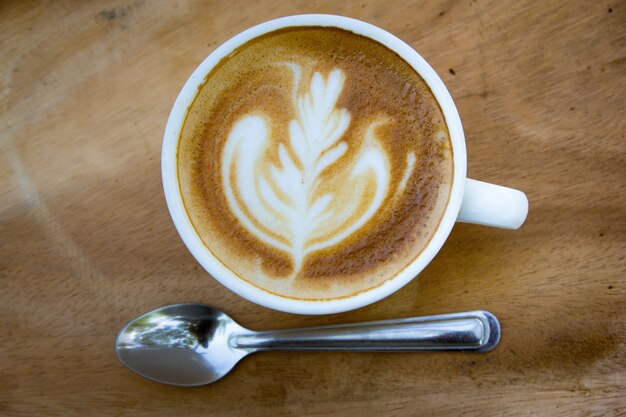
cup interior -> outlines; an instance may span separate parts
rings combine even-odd
[[[410,46],[390,33],[373,25],[354,19],[340,16],[315,14],[284,17],[257,25],[233,37],[214,51],[200,64],[188,79],[181,90],[170,113],[165,130],[162,151],[162,178],[167,205],[175,225],[182,239],[197,261],[219,282],[242,297],[266,307],[286,312],[301,314],[330,314],[352,310],[376,302],[400,289],[418,275],[434,257],[447,238],[457,218],[462,198],[466,175],[466,155],[464,135],[459,115],[451,96],[442,81],[430,65]],[[418,72],[428,85],[439,104],[444,115],[452,143],[454,172],[450,197],[442,219],[429,244],[414,261],[393,278],[375,288],[344,298],[311,301],[287,298],[267,292],[239,278],[219,261],[202,242],[191,223],[184,207],[178,179],[177,160],[178,142],[187,111],[194,99],[199,87],[213,67],[239,46],[254,38],[279,29],[293,26],[327,26],[341,28],[375,40],[395,52]]]

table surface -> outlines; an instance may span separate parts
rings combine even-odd
[[[4,416],[315,415],[325,416],[476,415],[615,415],[626,412],[626,118],[626,6],[625,2],[555,1],[302,1],[124,1],[5,2],[0,5],[1,48],[0,195],[0,414]],[[183,82],[208,53],[233,35],[257,23],[280,16],[311,12],[340,14],[366,20],[399,36],[420,52],[443,78],[458,106],[467,137],[469,176],[525,190],[531,203],[528,221],[518,232],[458,224],[441,252],[416,280],[382,302],[351,312],[328,316],[300,316],[273,311],[245,301],[214,281],[194,260],[177,235],[167,211],[160,180],[160,146],[167,115]],[[127,320],[154,307],[179,302],[204,302],[224,309],[246,327],[264,329],[384,319],[478,309],[489,309],[501,319],[503,335],[499,347],[489,354],[447,353],[380,354],[360,353],[260,353],[245,359],[224,379],[207,387],[188,389],[159,385],[131,373],[118,362],[113,350],[114,335]]]

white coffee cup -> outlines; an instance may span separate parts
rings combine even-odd
[[[442,81],[432,68],[419,54],[403,41],[382,29],[362,21],[340,16],[312,14],[285,17],[259,24],[233,37],[218,48],[201,63],[185,83],[174,104],[166,126],[162,151],[162,177],[167,204],[174,223],[182,239],[197,261],[216,279],[232,291],[251,301],[269,308],[298,314],[328,314],[352,310],[375,302],[397,291],[418,275],[434,257],[440,249],[457,221],[511,229],[518,229],[525,220],[528,210],[528,201],[524,193],[517,190],[466,178],[466,151],[464,133],[456,106]],[[439,226],[428,245],[415,260],[393,278],[373,289],[345,298],[311,301],[292,299],[267,292],[238,277],[218,260],[200,240],[184,208],[177,172],[177,150],[179,138],[187,110],[208,73],[237,47],[258,36],[283,28],[294,26],[322,26],[339,27],[370,38],[384,45],[395,52],[414,68],[427,83],[440,105],[448,125],[453,151],[454,175],[450,198]]]

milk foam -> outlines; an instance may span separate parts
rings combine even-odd
[[[297,117],[290,121],[288,143],[272,135],[272,117],[261,111],[244,115],[234,125],[227,138],[222,157],[222,186],[230,208],[236,217],[247,230],[264,243],[289,254],[294,264],[293,276],[297,275],[308,253],[336,245],[360,229],[380,209],[389,193],[390,177],[390,161],[376,135],[376,128],[389,122],[389,118],[381,117],[371,122],[359,145],[348,146],[342,139],[351,122],[351,114],[345,109],[336,106],[343,89],[346,75],[335,67],[325,78],[319,71],[313,74],[308,87],[303,94],[297,95],[302,69],[296,64],[288,64],[294,75],[294,112]],[[352,192],[347,205],[345,198],[338,200],[335,192],[319,192],[324,182],[333,182]],[[407,157],[409,162],[399,187],[404,187],[414,165],[415,155],[411,152]],[[344,157],[350,160],[349,168],[328,174],[327,170]],[[278,163],[272,161],[271,153],[278,153]]]
[[[407,267],[430,241],[448,201],[453,171],[451,146],[444,118],[433,95],[419,75],[392,51],[370,39],[336,28],[298,27],[276,31],[246,43],[218,64],[207,76],[188,112],[180,137],[178,152],[178,175],[185,208],[194,227],[205,246],[223,265],[244,281],[275,294],[298,299],[324,299],[345,297],[380,285]]]

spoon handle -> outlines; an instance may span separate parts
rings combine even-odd
[[[379,321],[283,330],[258,332],[233,336],[231,343],[238,348],[254,350],[339,351],[439,351],[445,350],[486,352],[495,348],[500,338],[500,326],[495,316],[488,311],[475,311],[460,313]]]

